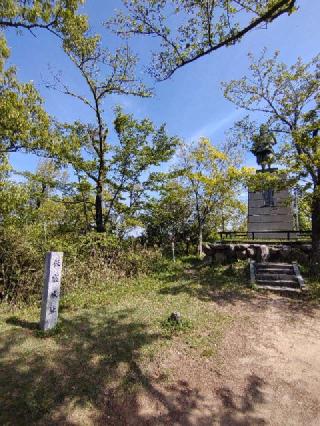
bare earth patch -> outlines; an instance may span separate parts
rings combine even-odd
[[[156,364],[150,365],[151,384],[133,395],[130,392],[125,400],[109,394],[106,400],[106,412],[100,420],[101,424],[126,425],[320,425],[320,312],[318,308],[305,304],[305,302],[270,294],[256,294],[256,297],[222,301],[219,297],[213,303],[215,307],[236,317],[224,338],[217,356],[212,358],[192,357],[173,347],[159,358]],[[161,375],[161,371],[171,371],[169,383],[165,384],[161,381],[157,384],[157,380]]]

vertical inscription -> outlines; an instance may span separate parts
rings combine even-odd
[[[60,287],[62,271],[62,266],[63,252],[48,252],[46,256],[45,267],[45,272],[44,285],[42,297],[42,301],[40,321],[40,328],[45,331],[54,328],[57,323],[58,317],[58,311],[60,295]]]

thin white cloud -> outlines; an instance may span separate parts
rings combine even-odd
[[[215,132],[226,126],[226,125],[232,121],[241,114],[241,110],[238,110],[234,111],[230,114],[222,119],[218,121],[214,121],[209,123],[197,130],[197,131],[187,138],[187,141],[191,142],[196,141],[201,137],[208,137],[212,136]]]

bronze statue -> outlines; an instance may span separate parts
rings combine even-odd
[[[275,155],[273,147],[276,143],[276,139],[273,133],[268,130],[268,126],[265,124],[260,125],[260,133],[253,136],[253,143],[251,151],[256,157],[258,165],[261,165],[263,172],[266,168],[267,165],[269,170],[271,168],[271,164],[274,159]]]

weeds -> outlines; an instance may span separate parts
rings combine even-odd
[[[173,320],[170,317],[160,322],[161,327],[163,331],[163,335],[167,338],[171,339],[174,335],[186,333],[191,330],[193,329],[193,324],[191,320],[189,319],[182,318],[178,321]]]

